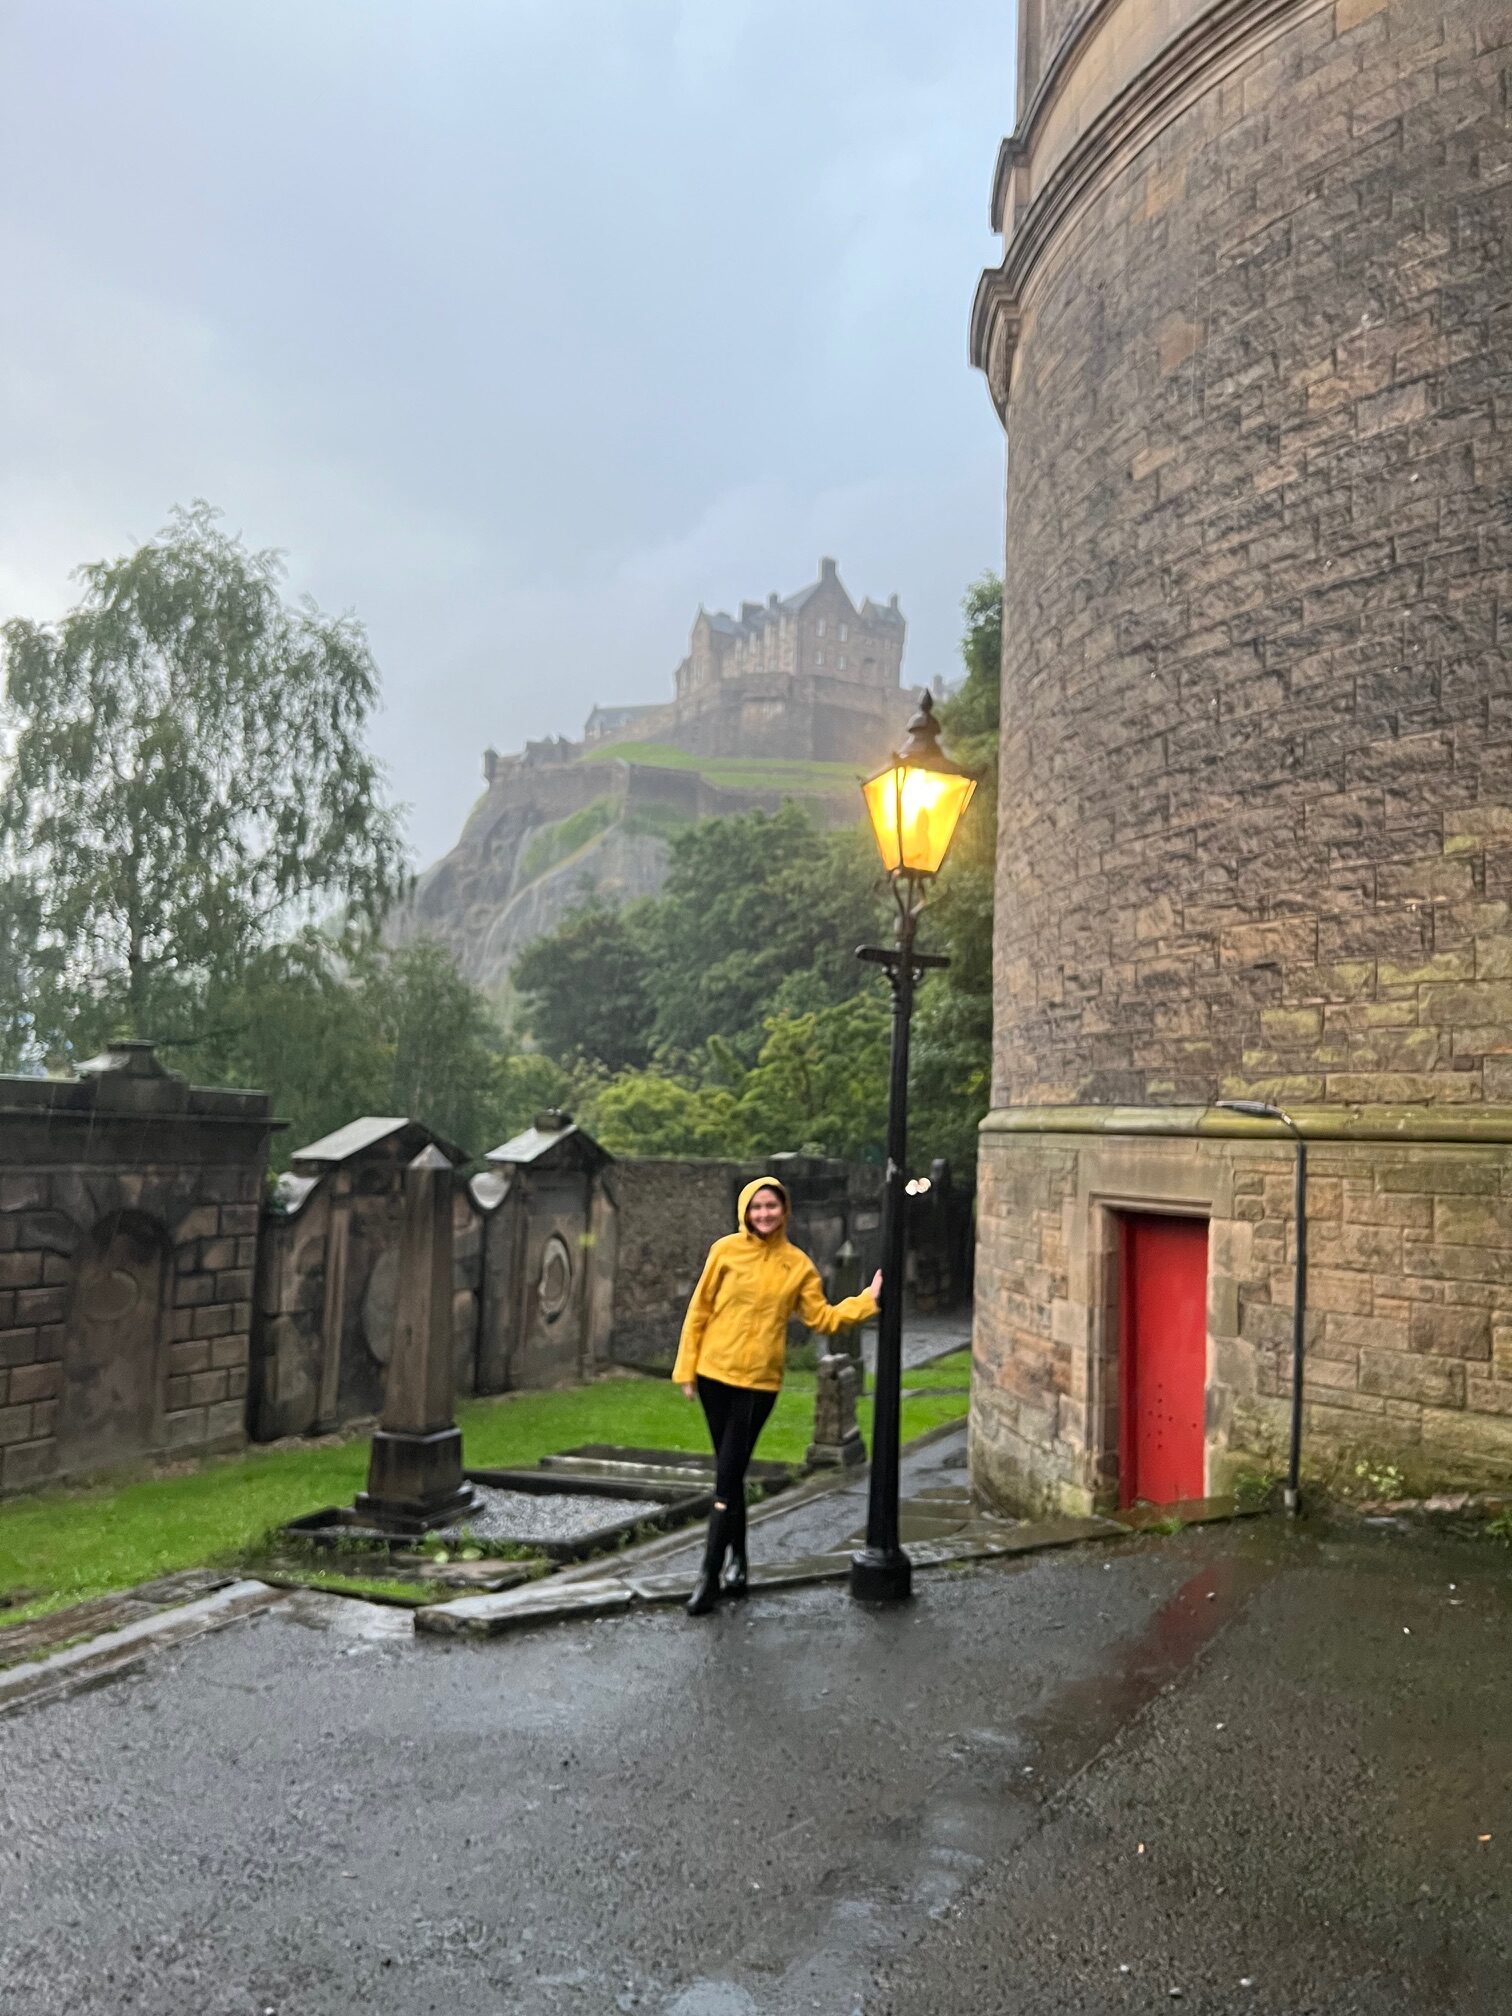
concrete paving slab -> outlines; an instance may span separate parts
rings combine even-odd
[[[413,1614],[416,1631],[442,1635],[493,1636],[530,1625],[606,1615],[629,1607],[635,1599],[629,1585],[617,1579],[569,1582],[547,1578],[529,1586],[500,1594],[463,1597],[449,1602],[424,1606]]]
[[[765,1592],[797,1587],[849,1575],[851,1557],[850,1551],[831,1551],[758,1567],[753,1564],[749,1584],[754,1592]]]

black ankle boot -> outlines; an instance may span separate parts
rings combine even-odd
[[[722,1580],[723,1593],[733,1597],[743,1597],[748,1592],[749,1572],[747,1555],[745,1507],[732,1505],[729,1510],[726,1537],[726,1560]]]
[[[699,1576],[686,1606],[689,1616],[701,1616],[714,1609],[720,1594],[720,1570],[726,1546],[727,1512],[717,1507],[711,1514],[703,1561]]]

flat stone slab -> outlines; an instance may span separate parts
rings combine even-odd
[[[1036,1551],[1073,1544],[1088,1540],[1116,1538],[1127,1534],[1128,1529],[1118,1521],[1095,1516],[1079,1517],[1066,1516],[1026,1522],[1006,1529],[1000,1542],[993,1536],[981,1536],[973,1529],[970,1538],[992,1537],[994,1553],[1012,1553]]]
[[[492,1635],[531,1624],[613,1614],[635,1605],[683,1602],[691,1590],[695,1572],[691,1562],[680,1569],[634,1571],[631,1567],[618,1577],[587,1581],[550,1577],[505,1594],[461,1598],[424,1607],[415,1613],[415,1628],[440,1633]],[[979,1514],[969,1518],[919,1519],[918,1526],[934,1524],[938,1531],[909,1540],[905,1518],[904,1538],[912,1565],[927,1569],[1046,1550],[1090,1541],[1129,1537],[1131,1525],[1111,1518],[1066,1516],[1014,1523]],[[859,1534],[840,1548],[786,1559],[751,1564],[750,1592],[760,1594],[849,1577],[853,1548],[865,1537]],[[1214,1511],[1208,1517],[1233,1516]]]
[[[507,1592],[466,1597],[422,1607],[414,1613],[415,1629],[445,1635],[492,1636],[535,1623],[600,1616],[627,1609],[635,1599],[629,1586],[620,1580],[574,1581],[547,1578],[531,1586]]]
[[[641,1574],[627,1574],[623,1580],[637,1601],[651,1604],[685,1601],[691,1592],[695,1578],[692,1573],[673,1571],[659,1573],[649,1572]]]
[[[674,1480],[685,1485],[712,1479],[716,1462],[711,1452],[669,1450],[625,1445],[587,1444],[541,1457],[538,1466],[542,1471],[559,1471],[612,1479],[618,1476],[647,1478],[651,1481]],[[790,1482],[794,1474],[793,1465],[753,1458],[747,1473],[749,1483],[779,1485]]]
[[[851,1549],[846,1549],[800,1557],[787,1562],[774,1562],[768,1565],[752,1564],[750,1572],[750,1587],[754,1593],[813,1583],[848,1576],[851,1563]]]
[[[481,1560],[439,1563],[422,1557],[418,1562],[404,1559],[383,1566],[386,1578],[412,1580],[420,1585],[494,1593],[513,1588],[532,1578],[534,1571],[529,1563],[509,1562],[487,1557]]]
[[[133,1664],[154,1646],[180,1642],[244,1617],[283,1599],[282,1589],[251,1579],[233,1582],[197,1600],[171,1608],[157,1609],[118,1628],[0,1673],[0,1715],[15,1706],[107,1678]]]
[[[932,1507],[920,1507],[916,1501],[910,1501],[899,1508],[899,1539],[906,1546],[944,1539],[959,1533],[971,1517],[967,1511]],[[866,1543],[866,1531],[864,1526],[847,1535],[842,1544],[847,1547],[860,1547]]]
[[[0,1611],[0,1668],[37,1657],[53,1647],[104,1634],[225,1587],[236,1578],[230,1574],[207,1570],[189,1570],[59,1609],[19,1624],[5,1625]]]

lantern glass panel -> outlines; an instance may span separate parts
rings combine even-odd
[[[868,815],[882,859],[889,872],[932,876],[939,871],[960,820],[974,792],[976,780],[968,775],[903,763],[893,765],[865,782],[862,787]]]

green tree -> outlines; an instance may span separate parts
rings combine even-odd
[[[646,957],[633,917],[593,900],[570,915],[555,932],[532,943],[514,964],[511,979],[521,999],[523,1022],[546,1055],[564,1067],[588,1059],[613,1072],[644,1067],[649,1058],[651,1013],[646,989]]]
[[[802,1015],[768,1018],[762,1051],[740,1090],[734,1113],[756,1155],[795,1150],[855,1159],[880,1154],[885,1144],[888,1090],[890,1018],[889,1006],[880,991],[871,991]]]
[[[812,1011],[859,993],[868,979],[854,956],[856,944],[877,929],[883,912],[875,852],[860,824],[833,832],[821,831],[808,812],[789,801],[776,814],[753,813],[704,823],[673,840],[671,865],[662,896],[646,907],[641,928],[647,952],[646,985],[653,1009],[652,1037],[671,1054],[697,1055],[711,1036],[723,1036],[749,1064],[758,1055],[767,1016]]]
[[[996,763],[1000,708],[1003,602],[1004,581],[995,572],[987,571],[969,586],[962,600],[963,630],[960,649],[966,675],[959,689],[938,710],[942,727],[958,761],[974,764]]]
[[[513,1057],[487,998],[461,975],[447,950],[424,939],[392,952],[368,946],[347,962],[332,943],[311,930],[257,957],[242,975],[238,986],[214,997],[215,1027],[194,1043],[169,1049],[172,1065],[200,1079],[253,1086],[271,1093],[276,1115],[288,1124],[275,1144],[275,1167],[299,1148],[365,1113],[419,1118],[473,1154],[482,1154],[518,1130],[540,1105],[555,1103],[562,1093],[562,1075],[543,1058]]]
[[[1002,628],[1002,580],[989,572],[972,584],[963,599],[962,657],[967,673],[960,690],[940,708],[944,744],[955,758],[983,770],[981,782],[932,897],[928,941],[949,951],[951,968],[928,979],[920,993],[913,1038],[911,1128],[915,1159],[945,1155],[964,1179],[975,1174],[978,1127],[991,1102],[992,960]]]
[[[510,1130],[503,1112],[505,1037],[484,995],[463,977],[447,949],[423,938],[397,951],[365,954],[357,974],[364,1015],[387,1073],[388,1112],[422,1120],[476,1156],[499,1144]]]
[[[144,1035],[189,1037],[202,1025],[209,995],[239,981],[261,954],[305,920],[335,912],[364,927],[376,923],[405,881],[400,827],[364,738],[379,683],[365,636],[357,621],[282,602],[280,558],[225,535],[210,507],[199,503],[132,555],[83,567],[84,598],[55,628],[16,618],[5,626],[5,727],[12,753],[0,800],[0,944],[20,929],[28,933],[26,1024],[30,1050],[68,1054],[120,1027]]]
[[[587,1103],[584,1116],[595,1137],[614,1155],[729,1158],[745,1153],[746,1143],[736,1115],[736,1095],[725,1086],[701,1087],[660,1071],[625,1072],[602,1087]]]
[[[575,1095],[571,1079],[542,1053],[519,1051],[495,1059],[493,1094],[496,1132],[486,1145],[493,1148],[528,1127],[541,1110],[573,1106]]]
[[[364,996],[328,940],[311,929],[253,956],[234,981],[216,989],[207,1006],[207,1019],[193,1041],[164,1045],[164,1060],[196,1081],[256,1088],[271,1094],[275,1116],[287,1124],[271,1145],[273,1167],[282,1167],[293,1152],[362,1114],[391,1112],[389,1060],[382,1054]]]

